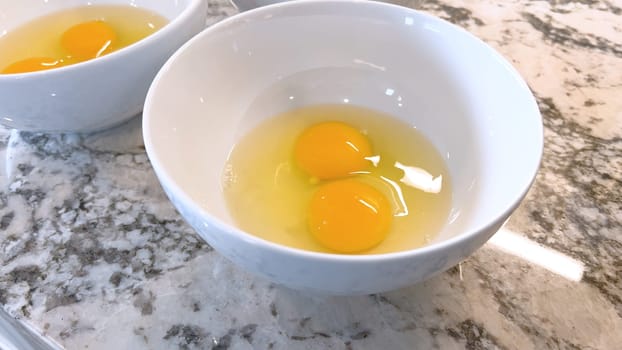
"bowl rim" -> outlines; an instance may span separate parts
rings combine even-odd
[[[4,80],[14,80],[35,79],[46,76],[53,76],[57,74],[62,74],[67,71],[88,69],[93,65],[102,65],[117,59],[122,56],[128,55],[135,51],[138,51],[144,47],[151,45],[159,41],[161,37],[165,36],[170,32],[174,32],[195,12],[199,9],[205,0],[188,0],[187,6],[176,16],[166,23],[163,27],[146,37],[120,49],[99,57],[69,65],[51,69],[31,72],[4,74],[0,74],[0,83]],[[42,17],[66,10],[65,8],[60,10],[53,10],[43,15],[24,22],[24,24]],[[85,4],[77,6],[103,6],[114,5],[109,3],[93,4],[84,0]],[[138,7],[152,12],[163,17],[166,15],[151,10],[144,7]],[[124,6],[124,4],[113,4],[115,5]]]
[[[237,239],[265,247],[271,252],[300,258],[345,263],[359,262],[370,263],[382,261],[396,261],[410,259],[414,257],[441,253],[457,246],[462,246],[498,225],[499,220],[507,218],[520,205],[536,178],[542,159],[544,140],[544,132],[541,114],[536,99],[522,77],[509,61],[485,42],[461,27],[427,13],[398,5],[376,1],[358,0],[296,0],[276,3],[249,10],[229,17],[205,29],[183,45],[167,60],[154,79],[148,91],[143,112],[142,128],[146,152],[159,181],[171,192],[193,212],[198,213],[210,227],[235,235]],[[443,240],[426,244],[420,247],[395,252],[372,254],[344,254],[312,251],[287,246],[264,239],[242,230],[215,217],[194,201],[171,176],[156,153],[151,131],[151,123],[150,118],[155,92],[159,88],[160,82],[174,64],[188,49],[214,32],[226,29],[228,25],[254,18],[261,18],[263,14],[276,8],[285,7],[318,6],[335,3],[350,4],[345,6],[366,6],[371,8],[399,11],[428,20],[457,31],[470,40],[473,40],[499,60],[507,71],[527,94],[525,103],[529,105],[530,114],[538,120],[535,127],[541,136],[538,141],[536,157],[533,168],[527,170],[529,180],[519,186],[513,199],[486,222]],[[196,234],[205,239],[198,229],[193,228]],[[486,240],[495,233],[493,231]]]

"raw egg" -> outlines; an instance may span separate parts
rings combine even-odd
[[[305,129],[296,142],[294,153],[296,163],[306,172],[313,177],[320,179],[332,179],[344,177],[367,169],[370,164],[368,157],[372,156],[371,147],[368,139],[357,129],[343,122],[332,121],[317,124]]]
[[[231,219],[241,229],[256,236],[285,246],[317,252],[345,254],[379,254],[413,249],[424,245],[439,232],[447,220],[451,206],[451,185],[448,171],[440,154],[418,129],[384,113],[349,104],[345,105],[312,105],[291,110],[263,121],[241,137],[230,152],[223,174],[222,187]],[[249,120],[255,120],[254,109],[249,108]],[[282,93],[283,85],[274,89],[276,97]]]
[[[67,51],[71,57],[74,57],[80,60],[86,60],[96,58],[112,50],[112,46],[116,41],[116,34],[113,28],[103,21],[98,20],[80,23],[73,26],[64,32],[61,37],[61,45]]]
[[[384,240],[389,230],[392,218],[392,210],[391,205],[384,195],[373,187],[362,182],[352,179],[345,179],[327,183],[321,186],[311,199],[308,211],[308,226],[311,233],[323,246],[340,253],[354,253],[370,249]]]
[[[54,58],[46,57],[34,57],[26,59],[15,62],[4,68],[0,73],[5,74],[21,73],[38,71],[50,69],[55,68],[60,66],[61,64],[60,60]]]

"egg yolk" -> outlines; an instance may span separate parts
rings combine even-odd
[[[62,63],[57,59],[46,57],[33,57],[29,58],[15,62],[11,64],[2,70],[1,74],[7,74],[22,73],[38,71],[50,69],[59,67]]]
[[[373,187],[357,180],[346,179],[328,183],[320,187],[312,197],[308,210],[308,225],[312,235],[324,246],[339,253],[354,253],[370,249],[385,239],[391,224],[392,214],[391,205],[385,196]]]
[[[73,26],[63,33],[61,39],[61,45],[71,56],[82,60],[93,59],[111,51],[113,45],[116,40],[116,32],[105,22],[98,20],[81,23]]]
[[[371,164],[366,158],[372,155],[371,145],[366,137],[354,127],[341,122],[323,122],[307,128],[297,139],[294,150],[295,160],[299,167],[312,176],[321,179],[331,179],[345,177],[353,173],[365,170]]]

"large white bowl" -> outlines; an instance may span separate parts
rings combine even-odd
[[[437,18],[402,7],[374,2],[318,0],[289,2],[261,8],[235,16],[204,31],[181,48],[163,67],[149,91],[144,112],[143,129],[147,152],[162,186],[177,209],[202,237],[220,253],[245,269],[291,288],[335,294],[362,294],[386,291],[415,283],[447,269],[466,258],[491,237],[518,205],[530,186],[538,169],[542,150],[542,122],[536,103],[526,84],[506,60],[484,43],[460,28]],[[260,239],[237,228],[227,210],[221,189],[221,176],[229,151],[239,138],[259,121],[281,111],[307,104],[348,102],[386,112],[405,121],[425,134],[445,157],[453,180],[452,215],[433,243],[419,249],[389,254],[353,256],[310,252],[289,248]]]
[[[132,45],[97,59],[57,69],[20,74],[0,75],[0,123],[11,128],[32,131],[76,131],[81,132],[102,129],[118,124],[138,114],[142,109],[148,88],[159,69],[174,51],[194,35],[204,28],[207,4],[205,0],[67,0],[63,1],[37,0],[0,0],[0,37],[32,19],[64,9],[79,6],[116,4],[141,7],[158,13],[171,21],[166,26],[152,35]]]

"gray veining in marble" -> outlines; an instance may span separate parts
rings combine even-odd
[[[194,234],[166,199],[150,167],[142,142],[139,117],[113,130],[91,135],[49,135],[0,130],[0,304],[11,316],[68,349],[435,349],[620,349],[622,342],[622,95],[622,2],[599,0],[530,1],[454,0],[430,1],[405,0],[393,2],[430,12],[466,28],[501,52],[517,67],[535,93],[545,121],[545,147],[542,168],[529,195],[494,242],[489,243],[467,260],[443,274],[418,285],[393,292],[361,297],[318,297],[287,290],[254,277],[227,262]],[[236,12],[224,1],[211,1],[209,25]],[[502,242],[512,234],[527,244],[522,251],[512,253]],[[551,265],[559,254],[562,264]]]

